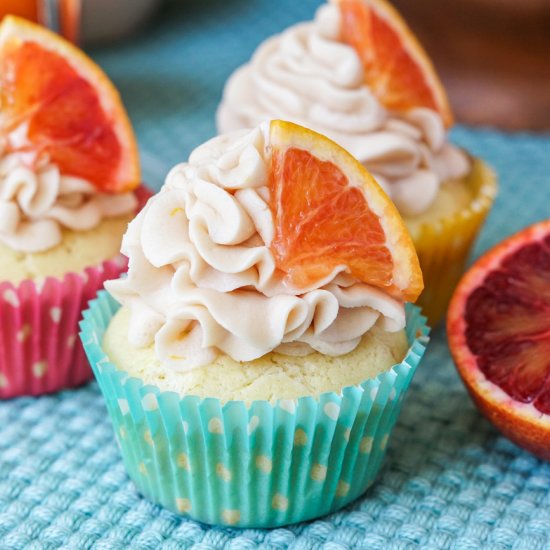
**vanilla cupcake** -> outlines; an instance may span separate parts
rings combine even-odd
[[[375,478],[406,390],[425,348],[428,330],[417,308],[405,305],[401,297],[418,295],[422,287],[418,263],[411,241],[393,205],[361,165],[338,146],[318,134],[289,123],[276,121],[258,128],[217,137],[196,149],[187,161],[171,170],[162,189],[130,224],[121,249],[129,259],[128,277],[106,283],[111,296],[102,292],[84,315],[81,338],[106,401],[128,473],[142,494],[170,509],[207,523],[245,527],[271,527],[310,519],[340,508],[364,492]],[[279,171],[278,164],[304,159],[307,173],[324,175],[309,182],[321,197],[326,189],[337,192],[342,206],[347,193],[362,207],[321,216],[331,227],[331,235],[316,222],[299,232],[308,243],[327,239],[328,253],[301,251],[298,264],[297,242],[289,244],[290,256],[281,248],[280,233],[294,224],[288,216],[291,209],[302,222],[308,217],[301,201],[313,196],[306,191],[306,183],[290,192],[297,203],[288,211],[288,167]],[[342,265],[334,232],[355,224],[355,239],[376,240],[364,255],[353,255]],[[371,267],[369,282],[357,275],[366,262]],[[393,271],[372,276],[381,262]],[[332,207],[334,194],[323,204]]]
[[[464,265],[473,242],[491,206],[496,190],[494,174],[481,160],[472,158],[448,141],[447,128],[452,119],[445,93],[427,57],[398,14],[384,0],[341,0],[320,6],[313,21],[296,25],[262,43],[249,62],[237,70],[228,80],[217,114],[217,126],[221,133],[254,126],[265,120],[283,118],[311,128],[331,138],[349,151],[369,170],[395,203],[412,235],[420,259],[425,281],[425,291],[419,302],[433,324],[440,319]],[[381,56],[373,40],[388,36],[388,27],[394,31],[394,50],[410,57],[418,70],[411,78],[424,76],[434,96],[425,101],[410,99],[411,107],[402,108],[400,98],[392,97],[395,88],[401,91],[408,82],[406,78],[392,82],[391,94],[384,83],[374,85],[372,72],[359,54]],[[360,41],[378,20],[386,31],[367,37],[372,41],[365,44]]]
[[[117,92],[102,71],[80,51],[50,31],[21,19],[6,16],[0,26],[0,47],[2,106],[0,114],[0,323],[0,398],[42,394],[76,386],[91,379],[92,374],[77,335],[81,311],[108,279],[119,276],[126,269],[126,260],[119,253],[122,236],[147,192],[140,188],[139,162],[134,134]]]
[[[91,379],[92,374],[77,335],[81,312],[107,279],[115,278],[126,269],[127,261],[119,252],[122,236],[147,194],[143,191],[115,196],[97,194],[89,183],[63,176],[51,165],[35,171],[17,161],[17,152],[0,158],[0,261],[2,268],[0,287],[0,330],[2,342],[0,357],[0,399],[26,395],[39,395],[77,386]],[[1,169],[12,163],[12,168],[5,171]]]

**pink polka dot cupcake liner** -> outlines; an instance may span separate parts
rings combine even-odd
[[[408,305],[406,330],[410,347],[403,361],[377,377],[335,392],[292,400],[243,402],[184,396],[148,385],[116,368],[101,348],[105,331],[119,306],[106,292],[101,292],[84,314],[80,335],[106,403],[127,472],[142,496],[172,511],[205,523],[246,528],[270,528],[312,519],[337,510],[362,495],[374,481],[383,461],[392,431],[411,380],[426,348],[429,330],[418,308]]]
[[[17,286],[7,282],[0,283],[0,398],[6,399],[24,395],[36,396],[78,386],[90,380],[93,376],[81,344],[77,337],[78,325],[82,311],[102,287],[106,280],[119,277],[126,268],[126,260],[121,255],[120,259],[107,261],[97,267],[88,268],[82,273],[69,273],[63,279],[47,278],[41,285],[27,279]]]
[[[0,282],[0,399],[7,399],[25,395],[36,396],[79,386],[92,379],[93,375],[78,336],[78,327],[84,310],[107,280],[120,277],[127,269],[127,259],[121,255],[98,266],[86,268],[82,273],[68,273],[62,278],[48,277],[41,281],[26,280],[17,285],[7,282]],[[141,209],[151,192],[143,186],[136,191]]]

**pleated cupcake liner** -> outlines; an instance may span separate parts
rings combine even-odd
[[[103,287],[106,280],[120,277],[127,269],[127,259],[120,255],[94,267],[89,267],[78,273],[67,273],[63,278],[49,277],[39,281],[28,279],[16,285],[9,282],[0,282],[0,400],[26,395],[36,396],[78,386],[94,378],[78,335],[79,322],[82,318],[82,312]],[[142,186],[136,191],[140,209],[152,194],[146,187]]]
[[[372,484],[383,460],[391,431],[396,421],[407,389],[426,348],[429,330],[418,308],[408,305],[406,330],[410,348],[402,362],[376,377],[337,392],[328,392],[316,397],[251,402],[231,401],[224,404],[218,399],[179,395],[142,382],[115,367],[103,351],[102,342],[106,330],[119,305],[105,292],[101,292],[85,313],[81,328],[81,339],[104,397],[128,474],[142,495],[172,511],[205,523],[241,527],[274,527],[315,518],[339,509],[358,497]]]
[[[99,266],[87,269],[81,273],[70,273],[61,278],[46,278],[41,285],[32,280],[26,280],[17,286],[7,282],[0,283],[0,398],[4,399],[25,395],[35,396],[81,385],[91,379],[93,375],[78,337],[78,325],[82,312],[106,280],[119,277],[126,269],[127,261],[122,257],[104,262]]]
[[[473,159],[472,171],[466,182],[474,198],[469,206],[451,217],[443,219],[436,223],[423,225],[418,235],[413,239],[416,248],[424,278],[424,290],[417,302],[432,327],[436,326],[442,319],[446,311],[453,292],[464,270],[475,241],[491,208],[497,193],[496,175],[490,167],[479,159]]]

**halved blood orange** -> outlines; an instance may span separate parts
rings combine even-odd
[[[447,326],[450,349],[459,372],[474,400],[484,415],[511,440],[542,458],[550,460],[550,220],[529,227],[507,239],[480,258],[466,274],[458,285],[449,308]]]
[[[7,16],[0,25],[0,130],[4,136],[15,133],[20,137],[7,143],[11,150],[21,150],[36,154],[26,156],[37,160],[45,154],[58,166],[62,174],[82,178],[91,182],[100,190],[106,192],[119,192],[131,190],[138,186],[140,181],[139,161],[134,133],[118,93],[104,72],[80,50],[54,33],[38,25],[13,16]],[[19,136],[24,129],[24,140]]]
[[[288,122],[272,121],[270,128],[271,166],[269,182],[272,210],[275,222],[275,234],[270,246],[278,268],[285,273],[288,281],[296,288],[305,289],[326,278],[340,266],[363,282],[382,289],[397,299],[414,302],[423,288],[422,276],[414,246],[401,218],[394,205],[363,166],[346,151],[327,138],[310,130]]]
[[[341,37],[344,42],[352,46],[357,52],[364,65],[366,83],[380,101],[390,110],[401,112],[418,107],[430,108],[441,115],[446,126],[451,126],[453,119],[446,92],[428,56],[399,13],[386,0],[339,0],[339,6],[342,17]]]

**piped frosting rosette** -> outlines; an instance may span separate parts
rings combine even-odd
[[[343,41],[341,35],[341,15],[336,2],[320,6],[313,21],[295,25],[263,42],[255,52],[250,62],[238,69],[227,82],[217,116],[218,130],[222,132],[253,127],[267,119],[280,118],[296,122],[327,136],[341,145],[368,168],[404,216],[415,216],[425,211],[433,202],[442,182],[462,177],[469,172],[469,162],[465,154],[447,141],[447,133],[441,116],[430,108],[418,107],[405,112],[396,112],[386,109],[366,84],[363,64],[355,49]]]
[[[114,194],[100,193],[95,185],[81,178],[71,177],[60,173],[58,166],[51,162],[47,154],[26,151],[26,125],[24,124],[4,138],[0,151],[0,242],[14,250],[26,253],[42,252],[53,248],[62,241],[62,228],[77,231],[85,231],[97,227],[103,219],[131,213],[137,209],[138,200],[133,192]]]
[[[0,280],[0,376],[0,399],[7,399],[24,395],[40,395],[78,386],[90,380],[93,375],[81,344],[77,337],[78,326],[83,310],[103,286],[105,281],[119,276],[127,270],[127,259],[120,255],[106,260],[99,265],[90,266],[78,273],[67,273],[63,278],[49,277],[43,280],[25,280],[18,284]],[[135,193],[139,209],[151,194],[147,188],[139,187]]]
[[[77,339],[77,329],[82,311],[107,280],[119,276],[125,271],[127,264],[125,257],[106,258],[100,265],[92,265],[78,273],[66,273],[62,278],[48,277],[42,280],[27,279],[17,284],[0,280],[0,399],[26,395],[39,395],[77,386],[91,379],[92,374],[81,345]],[[110,194],[100,192],[94,184],[81,178],[64,175],[46,153],[27,150],[27,124],[22,124],[19,128],[6,134],[0,141],[0,243],[19,254],[47,253],[63,242],[63,229],[77,232],[90,230],[96,227],[105,219],[134,213],[151,193],[143,187],[134,192]]]
[[[299,290],[290,286],[276,266],[269,247],[274,231],[267,184],[268,164],[267,125],[251,131],[241,131],[215,138],[195,150],[187,163],[178,165],[170,172],[160,193],[151,199],[129,227],[123,241],[122,251],[129,259],[128,278],[107,282],[106,287],[120,303],[132,308],[129,342],[138,348],[154,344],[158,358],[175,369],[183,371],[210,363],[220,353],[226,354],[238,361],[249,361],[275,350],[290,355],[305,355],[315,350],[327,355],[341,355],[353,350],[367,331],[377,322],[387,331],[397,331],[405,326],[404,305],[380,290],[356,280],[341,266],[310,288]]]

